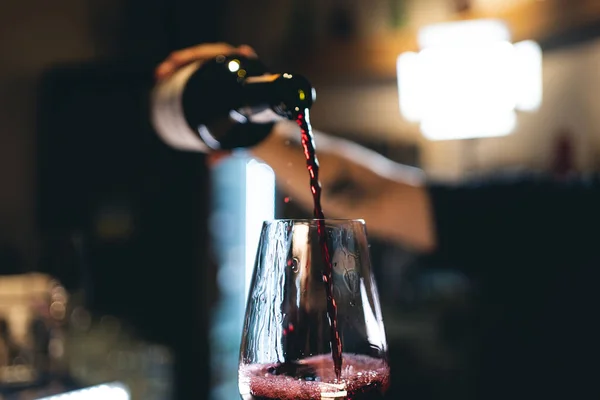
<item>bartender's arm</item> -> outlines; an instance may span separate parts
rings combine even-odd
[[[315,139],[321,170],[320,178],[323,188],[322,202],[325,214],[328,218],[364,218],[371,234],[401,243],[421,252],[435,252],[446,260],[460,264],[483,258],[481,254],[513,256],[516,250],[534,253],[541,247],[553,246],[564,253],[581,252],[588,240],[597,236],[586,234],[600,225],[600,179],[583,179],[566,182],[520,176],[481,182],[472,182],[456,186],[426,184],[422,171],[395,163],[357,144],[318,133]],[[304,155],[301,149],[299,128],[292,122],[283,120],[275,124],[272,132],[264,141],[250,149],[253,155],[265,161],[274,169],[280,186],[297,202],[307,209],[312,209],[312,200],[308,189],[309,181]],[[249,57],[256,55],[250,46],[235,47],[218,43],[201,45],[174,52],[156,68],[156,79],[163,79],[184,65],[194,61],[210,59],[220,54],[239,53]]]
[[[315,139],[320,167],[320,180],[323,188],[322,205],[326,216],[332,218],[361,218],[365,220],[371,234],[400,242],[420,251],[431,251],[435,246],[435,238],[428,196],[422,171],[395,163],[369,150],[354,143],[317,132]],[[312,198],[309,188],[309,178],[305,167],[306,161],[299,142],[300,134],[298,127],[293,122],[283,121],[277,124],[269,137],[251,149],[252,154],[269,164],[275,171],[280,187],[296,201],[309,210],[312,206]]]
[[[365,220],[371,234],[400,242],[419,251],[429,251],[435,248],[435,235],[427,191],[424,186],[424,175],[420,170],[395,163],[359,145],[317,132],[315,139],[318,157],[321,168],[320,180],[323,188],[322,203],[325,214],[328,218],[361,218]],[[275,171],[279,185],[297,202],[307,209],[312,209],[312,199],[310,194],[308,173],[304,167],[306,162],[300,146],[300,132],[295,123],[288,121],[279,121],[268,138],[251,149],[252,154],[269,164]],[[248,46],[235,47],[218,43],[205,44],[174,52],[156,68],[157,79],[163,79],[182,66],[196,60],[208,59],[220,54],[236,52],[255,57],[254,51]]]

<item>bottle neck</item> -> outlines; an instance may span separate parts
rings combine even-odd
[[[259,105],[259,109],[268,107],[280,116],[290,119],[294,118],[298,111],[311,108],[316,96],[314,90],[307,79],[300,75],[287,73],[280,74],[266,74],[259,76],[248,77],[243,83],[245,95],[244,101],[248,104],[254,104]]]

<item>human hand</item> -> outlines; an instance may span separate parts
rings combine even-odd
[[[196,61],[204,61],[209,60],[219,55],[239,54],[244,56],[253,58],[257,57],[256,53],[253,48],[247,45],[242,45],[237,47],[224,43],[212,43],[208,44],[202,44],[172,52],[167,58],[156,67],[155,72],[155,76],[157,80],[161,80],[170,76],[176,71],[182,67]]]
[[[253,48],[247,45],[242,45],[237,47],[224,43],[207,43],[179,50],[173,52],[155,68],[155,79],[162,80],[167,78],[181,68],[193,62],[209,60],[219,55],[239,54],[251,58],[257,57],[256,53]],[[207,160],[209,166],[213,166],[226,157],[232,152],[228,151],[216,151],[208,155]]]

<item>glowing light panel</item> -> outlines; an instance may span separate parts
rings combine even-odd
[[[540,47],[535,42],[529,41],[511,44],[508,28],[497,19],[439,24],[422,29],[419,34],[419,42],[422,49],[419,53],[409,52],[401,54],[397,61],[397,69],[400,112],[407,121],[419,123],[424,136],[431,140],[461,139],[509,135],[513,131],[517,123],[516,111],[535,111],[540,107],[542,96],[542,55]]]

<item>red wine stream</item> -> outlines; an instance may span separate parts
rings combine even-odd
[[[331,252],[327,239],[327,235],[323,211],[321,205],[321,193],[322,189],[319,179],[319,165],[316,153],[313,135],[309,118],[309,111],[306,109],[300,111],[296,117],[296,121],[301,131],[301,141],[306,159],[306,163],[310,178],[310,189],[312,193],[314,205],[314,216],[317,221],[317,227],[319,242],[321,249],[324,264],[323,279],[325,285],[327,300],[327,312],[330,324],[331,345],[334,368],[337,379],[340,378],[342,362],[342,348],[341,341],[338,329],[337,314],[337,306],[333,294],[332,269]]]

